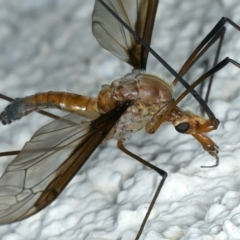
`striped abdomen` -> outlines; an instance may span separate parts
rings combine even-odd
[[[1,114],[0,118],[3,124],[10,124],[12,121],[20,119],[24,116],[34,111],[38,111],[42,109],[49,108],[57,108],[66,111],[70,112],[87,111],[94,112],[98,112],[97,103],[97,99],[76,94],[65,92],[56,92],[51,91],[43,93],[37,93],[37,94],[22,98],[17,98],[7,106]]]

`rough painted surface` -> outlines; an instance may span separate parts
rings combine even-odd
[[[239,115],[240,70],[233,66],[229,66],[216,75],[210,99],[210,106],[221,122],[219,129],[210,135],[220,148],[220,164],[218,168],[204,169],[199,166],[214,164],[214,159],[202,150],[198,143],[190,137],[178,134],[171,125],[165,125],[152,137],[140,132],[128,140],[126,146],[130,150],[168,172],[169,176],[154,208],[141,239],[240,239],[240,171],[239,160],[240,150]],[[93,4],[87,1],[68,0],[56,1],[13,1],[5,0],[0,2],[0,92],[15,98],[49,90],[62,90],[95,96],[102,85],[120,77],[132,69],[100,47],[91,33],[91,15]],[[126,240],[134,238],[160,178],[155,173],[127,157],[116,148],[116,141],[112,140],[109,144],[101,145],[84,167],[76,176],[59,198],[49,207],[32,217],[21,222],[0,227],[1,240],[41,239],[121,239]],[[194,48],[223,15],[229,17],[240,25],[240,6],[237,0],[185,2],[161,0],[159,7],[151,46],[177,71]],[[0,126],[0,152],[20,149],[36,130],[49,120],[36,114],[32,115],[9,126]],[[240,62],[239,54],[240,50],[239,39],[240,33],[228,26],[221,57],[228,56]],[[147,67],[151,71],[160,72],[172,80],[171,75],[151,56]],[[203,63],[199,63],[197,67],[186,76],[191,83],[204,71]],[[182,102],[181,106],[195,109],[198,106],[190,95]],[[214,51],[210,51],[203,58],[209,61],[213,58]],[[6,167],[7,159],[2,158],[1,171]],[[1,110],[6,105],[6,101],[0,101]],[[184,89],[178,85],[177,94]]]

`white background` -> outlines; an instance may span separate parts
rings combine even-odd
[[[230,65],[216,75],[209,103],[213,111],[221,122],[219,129],[209,135],[220,147],[220,163],[217,168],[205,169],[199,166],[213,165],[216,160],[202,150],[201,146],[190,136],[178,134],[171,125],[164,124],[154,136],[148,136],[144,133],[137,133],[135,137],[127,141],[126,148],[168,172],[169,176],[154,208],[141,239],[240,239],[240,170],[239,166],[240,142],[239,126],[240,104],[240,70]],[[109,83],[131,71],[131,68],[100,47],[91,33],[91,15],[94,1],[64,0],[44,0],[40,1],[28,0],[1,0],[0,5],[0,92],[12,97],[22,97],[47,90],[67,91],[96,97],[102,84]],[[122,153],[116,148],[116,140],[112,140],[108,143],[100,146],[58,199],[49,207],[24,221],[0,227],[0,237],[5,240],[34,239],[121,239],[128,240],[134,238],[160,178],[153,172]],[[238,0],[194,1],[161,0],[159,4],[152,41],[152,46],[174,69],[178,70],[192,51],[223,15],[240,24],[240,6]],[[19,150],[39,127],[50,121],[45,117],[35,113],[9,126],[0,126],[0,151]],[[221,57],[229,56],[240,63],[240,33],[228,26]],[[148,63],[148,70],[165,74],[170,79],[174,78],[151,56]],[[201,63],[185,78],[192,83],[204,70]],[[190,95],[181,104],[184,108],[190,107],[198,110],[198,104]],[[211,62],[214,56],[214,48],[202,58]],[[7,159],[1,158],[1,172],[6,167]],[[184,90],[182,86],[177,85],[177,94]],[[7,103],[1,99],[0,108],[3,109]]]

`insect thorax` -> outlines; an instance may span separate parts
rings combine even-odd
[[[134,103],[127,110],[120,119],[118,123],[115,128],[109,133],[108,140],[116,133],[121,135],[128,132],[135,132],[145,128],[146,124],[153,118],[155,114],[164,109],[172,100],[172,86],[163,78],[156,75],[147,73],[139,70],[133,70],[133,72],[127,75],[120,79],[113,81],[111,85],[103,85],[98,97],[98,104],[99,112],[105,113],[109,111],[115,107],[117,102],[124,102],[127,100],[133,100]]]

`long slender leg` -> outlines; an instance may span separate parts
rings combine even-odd
[[[219,40],[216,53],[215,54],[215,58],[213,63],[212,68],[218,63],[220,53],[226,30],[225,26],[222,26],[215,34],[213,37],[208,40],[210,41],[206,43],[203,39],[203,41],[190,56],[182,67],[179,73],[182,77],[186,72],[190,71],[189,70],[199,59],[217,40]],[[214,76],[214,74],[212,74],[209,79],[208,84],[207,91],[205,97],[205,101],[207,104],[212,84]],[[203,86],[205,85],[204,82],[203,82],[200,87],[200,93],[199,91],[200,96],[202,96]],[[176,85],[177,81],[177,79],[175,79],[173,83],[173,85]],[[204,114],[204,110],[201,106],[201,111],[202,115]],[[202,49],[198,47],[203,43],[203,46]],[[205,42],[206,45],[204,45]],[[198,52],[197,50],[198,48]]]
[[[219,40],[218,43],[217,50],[215,54],[215,58],[213,63],[212,65],[212,69],[218,62],[220,53],[226,30],[225,26],[223,26],[216,34],[208,43],[197,55],[192,62],[191,62],[187,71],[192,67],[207,50],[218,40]],[[207,91],[205,96],[205,100],[206,104],[208,102],[208,98],[210,93],[213,80],[214,76],[214,74],[212,74],[208,82],[208,86]],[[202,96],[203,87],[205,82],[202,82],[201,86],[200,87],[200,96]],[[207,70],[206,68],[204,72],[208,71]]]
[[[0,157],[6,156],[10,156],[19,154],[20,152],[20,150],[18,150],[16,151],[2,152],[0,152]]]
[[[146,161],[138,156],[134,154],[128,150],[123,146],[123,140],[119,140],[117,144],[118,148],[126,154],[136,160],[143,164],[152,169],[162,176],[162,178],[155,193],[150,205],[142,223],[135,240],[137,240],[139,239],[141,235],[145,225],[147,221],[153,207],[160,192],[162,188],[167,177],[167,172],[157,167]]]
[[[183,76],[194,64],[203,54],[221,35],[221,33],[219,36],[219,32],[223,29],[225,24],[228,23],[232,26],[239,31],[240,31],[240,26],[239,26],[231,20],[229,18],[223,17],[219,20],[219,21],[213,28],[209,33],[202,41],[186,61],[180,70],[179,73],[180,76]],[[175,79],[173,83],[175,86],[178,81],[178,79]]]
[[[191,85],[189,89],[185,90],[176,100],[174,103],[174,105],[176,105],[189,93],[190,89],[194,88],[204,81],[207,78],[220,70],[225,67],[228,63],[232,63],[235,66],[239,68],[240,68],[240,63],[239,63],[232,59],[228,57],[227,57],[221,61],[211,69],[204,74]]]
[[[239,31],[240,31],[240,27],[230,19],[223,17],[220,20],[204,39],[202,41],[189,57],[180,70],[179,73],[180,76],[184,76],[184,75],[197,61],[219,38],[219,41],[214,61],[213,66],[214,67],[218,62],[219,57],[222,45],[226,30],[224,25],[228,22],[232,26]],[[207,104],[214,76],[214,74],[212,74],[209,79],[207,91],[205,96],[205,100],[206,104]],[[174,82],[173,80],[173,85],[176,85],[178,81],[179,80],[175,78]],[[204,107],[203,106],[201,111],[203,115],[204,109]],[[200,95],[201,97],[201,93],[200,91]],[[205,112],[208,114],[206,111]]]
[[[180,71],[179,72],[180,75],[183,75],[191,69],[191,68],[203,55],[219,38],[224,38],[225,30],[226,30],[224,25],[206,44],[201,50],[200,48],[198,52],[194,51],[182,67]],[[219,52],[216,52],[215,59],[214,63],[215,62],[217,63],[218,58],[221,47],[221,39],[218,44]],[[173,83],[173,85],[176,85],[177,81],[176,78]],[[197,55],[194,55],[195,54]]]
[[[212,68],[217,65],[219,58],[219,54],[220,56],[221,49],[225,34],[226,30],[225,26],[223,29],[222,27],[222,31],[218,32],[220,33],[218,46],[217,49],[214,61],[212,67]],[[205,102],[208,102],[208,100],[210,93],[211,89],[214,76],[214,74],[212,74],[208,82],[207,92],[206,93],[205,98]]]

